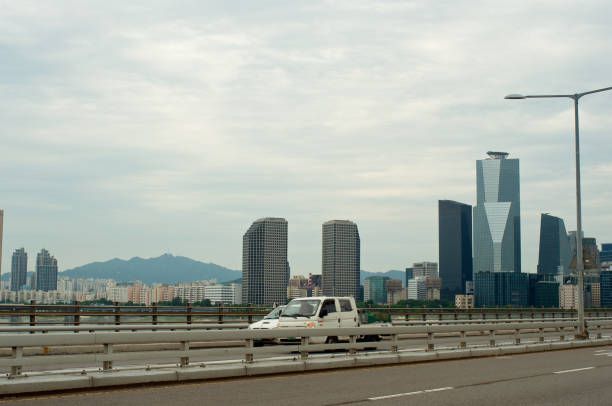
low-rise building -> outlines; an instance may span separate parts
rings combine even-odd
[[[474,295],[470,294],[466,294],[468,295],[456,295],[455,298],[455,307],[459,309],[470,309],[474,308]]]
[[[578,309],[578,296],[579,292],[578,285],[568,284],[559,286],[559,307],[562,309]]]
[[[205,299],[209,299],[211,303],[215,304],[219,303],[230,304],[242,304],[242,286],[239,284],[230,284],[228,285],[207,285],[205,288]]]

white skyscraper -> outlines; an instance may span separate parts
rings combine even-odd
[[[502,152],[488,152],[489,158],[476,161],[477,173],[477,204],[474,208],[474,228],[473,232],[474,250],[474,272],[486,271],[495,272],[521,272],[520,202],[519,159],[507,159],[508,153]]]

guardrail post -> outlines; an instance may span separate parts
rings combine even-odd
[[[543,328],[539,328],[539,342],[544,342],[544,330]]]
[[[495,334],[495,330],[489,330],[489,335],[490,339],[489,342],[490,346],[494,346],[496,345]]]
[[[433,351],[434,349],[434,345],[433,338],[434,340],[434,335],[432,332],[428,332],[427,335],[427,351]]]
[[[251,324],[253,321],[252,309],[252,305],[250,302],[247,307],[247,319],[249,324]]]
[[[245,361],[248,363],[252,363],[254,359],[253,352],[252,353],[254,346],[254,340],[252,339],[247,339],[246,342],[246,347],[247,349],[245,353]]]
[[[461,330],[460,333],[460,337],[461,339],[459,344],[460,348],[466,348],[466,342],[465,338],[466,336],[466,332],[463,330]]]
[[[515,329],[515,333],[514,336],[515,340],[515,344],[519,345],[521,341],[520,336],[520,329]]]
[[[398,352],[398,335],[396,334],[392,334],[392,342],[391,351],[394,352]]]
[[[186,314],[186,324],[192,324],[192,314],[191,316],[192,310],[191,303],[189,302],[187,303]]]
[[[23,347],[12,347],[12,358],[16,360],[21,360],[23,357]],[[22,370],[22,366],[20,365],[13,365],[12,367],[11,365],[11,370],[10,377],[18,376],[21,375]]]
[[[113,366],[113,361],[111,360],[104,360],[103,363],[103,371],[108,371],[112,370]],[[105,343],[107,344],[104,344],[104,353],[105,355],[109,355],[113,353],[113,351],[112,344]]]
[[[80,305],[79,307],[80,302],[79,301],[75,301],[74,314],[75,312],[74,319],[74,326],[79,326],[80,324]],[[74,331],[77,332],[79,331]]]
[[[29,320],[29,324],[31,327],[35,327],[36,325],[36,302],[35,300],[31,300],[30,303],[31,304],[30,311]],[[31,331],[30,334],[34,334],[34,331]]]
[[[116,325],[120,325],[121,323],[120,309],[119,304],[118,302],[114,302],[114,314],[115,312],[114,319],[114,324]],[[115,330],[115,332],[118,332],[120,330]]]
[[[308,357],[308,351],[303,347],[306,346],[309,344],[309,337],[301,337],[300,348],[300,355],[301,359],[307,359]]]
[[[223,324],[224,319],[223,310],[223,302],[219,302],[218,305],[218,322],[219,324]]]
[[[349,345],[350,343],[349,351],[349,355],[355,355],[357,354],[357,350],[356,346],[357,342],[357,337],[359,336],[351,335],[349,337]]]
[[[152,323],[153,325],[157,325],[158,323],[158,307],[157,303],[152,303]],[[151,330],[154,331],[156,331],[156,329]]]
[[[597,330],[596,337],[597,339],[601,339],[602,337],[602,332],[601,325],[598,325],[596,326]]]
[[[180,357],[180,367],[185,367],[189,365],[189,357],[187,354],[189,350],[189,342],[187,341],[181,341],[180,346],[180,350],[186,353],[185,354],[185,355]]]

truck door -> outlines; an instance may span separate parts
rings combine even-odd
[[[358,316],[356,310],[353,306],[349,298],[341,298],[337,300],[339,300],[340,314],[340,327],[357,327],[359,323]]]
[[[326,299],[323,303],[321,307],[321,311],[323,314],[328,313],[322,317],[322,322],[320,323],[320,327],[329,328],[336,328],[340,326],[340,314],[337,308],[335,299]]]

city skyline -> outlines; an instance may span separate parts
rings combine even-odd
[[[288,257],[296,275],[320,270],[320,223],[330,218],[350,218],[360,226],[363,270],[404,269],[411,262],[437,259],[436,201],[448,198],[474,205],[473,161],[485,150],[507,150],[522,159],[522,270],[536,272],[540,213],[550,212],[566,220],[567,229],[575,229],[572,107],[562,100],[509,105],[502,97],[511,92],[566,92],[606,86],[612,69],[608,2],[592,1],[587,7],[569,2],[554,3],[558,12],[550,13],[550,4],[478,4],[466,2],[313,2],[294,4],[185,4],[181,6],[135,2],[90,8],[59,1],[52,5],[15,3],[6,5],[0,24],[4,70],[0,114],[3,124],[3,172],[1,208],[5,210],[2,273],[10,270],[11,251],[22,246],[30,253],[47,246],[61,262],[62,269],[111,258],[152,257],[167,251],[240,270],[241,238],[246,224],[261,216],[280,216],[290,221]],[[612,218],[606,210],[612,194],[606,184],[612,173],[608,143],[610,94],[584,100],[581,111],[584,231],[601,242],[612,241]]]

